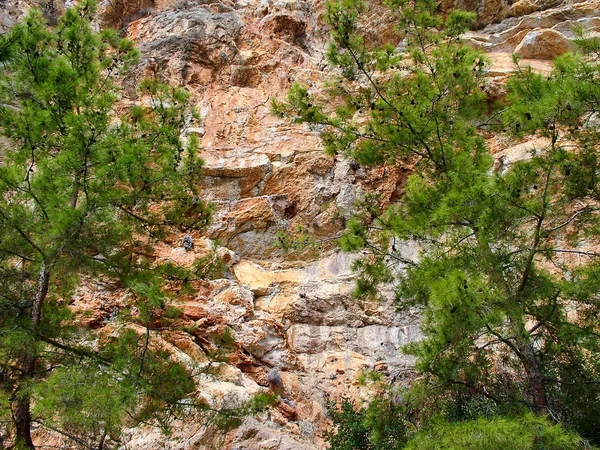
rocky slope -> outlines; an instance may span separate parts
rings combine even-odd
[[[217,370],[198,372],[199,394],[215,406],[233,405],[261,390],[276,390],[282,400],[267,412],[249,419],[226,436],[217,436],[210,424],[185,422],[168,440],[152,428],[130,430],[123,441],[128,449],[174,448],[281,449],[324,449],[321,433],[327,426],[326,400],[368,395],[356,379],[363,370],[374,369],[401,380],[412,362],[398,352],[401,346],[419,335],[417,317],[397,315],[390,300],[380,303],[361,303],[349,298],[353,282],[350,265],[354,257],[329,248],[317,258],[307,254],[300,258],[282,254],[275,245],[278,232],[302,225],[319,238],[332,238],[339,232],[356,199],[368,190],[378,190],[386,202],[399,196],[410,168],[398,167],[366,171],[349,162],[324,155],[316,131],[277,119],[270,114],[270,97],[283,98],[293,82],[303,82],[316,91],[330,72],[323,55],[328,33],[321,19],[324,6],[321,0],[105,0],[102,23],[119,27],[139,44],[144,60],[123,88],[129,99],[135,99],[135,80],[145,74],[154,74],[190,90],[202,117],[202,126],[188,130],[201,136],[206,165],[204,191],[217,207],[216,219],[205,237],[194,236],[196,246],[188,253],[182,248],[182,235],[156,249],[156,256],[186,265],[213,248],[227,265],[226,277],[198,285],[195,294],[180,298],[181,321],[189,332],[152,333],[190,368],[207,368],[206,348],[215,348],[218,336],[228,327],[235,342],[228,363],[216,363]],[[461,7],[478,12],[478,29],[464,38],[487,52],[492,62],[488,89],[491,99],[502,95],[502,82],[513,69],[511,55],[514,51],[537,70],[549,70],[551,58],[570,48],[574,25],[582,25],[592,32],[600,29],[600,1],[521,0],[516,1],[444,0],[441,8]],[[123,299],[99,290],[86,290],[75,300],[74,307],[90,310],[97,323],[104,324]],[[26,0],[0,0],[0,28],[7,29],[33,1]],[[501,165],[524,156],[531,143],[508,148],[503,142],[493,141]],[[373,36],[385,35],[390,29],[377,4],[372,7]],[[62,0],[38,0],[51,20],[66,6]],[[406,255],[417,251],[407,244]]]

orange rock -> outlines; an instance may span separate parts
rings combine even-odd
[[[277,408],[287,420],[292,421],[296,421],[298,418],[296,408],[287,403],[283,401],[281,401],[277,404]]]
[[[552,59],[572,49],[573,45],[567,37],[560,32],[550,29],[543,29],[529,32],[514,50],[516,54],[523,58]]]
[[[181,307],[183,312],[183,317],[192,320],[199,320],[207,317],[209,314],[203,305],[196,302],[189,302],[177,307]]]

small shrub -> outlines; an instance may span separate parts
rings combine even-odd
[[[363,370],[359,375],[357,379],[360,385],[364,386],[371,382],[377,383],[378,382],[384,380],[385,377],[382,373],[375,370]]]
[[[450,423],[446,421],[439,421],[419,432],[409,441],[406,450],[436,450],[440,449],[453,450],[496,450],[500,449],[509,450],[566,450],[589,449],[593,448],[575,433],[567,431],[560,424],[553,424],[546,419],[542,417],[528,413],[520,417],[512,418],[495,418],[491,419],[481,418],[474,420]]]
[[[269,407],[273,405],[277,401],[277,397],[275,394],[267,392],[259,392],[252,397],[249,404],[249,408],[251,413],[256,414],[261,412],[265,410]]]
[[[325,433],[325,437],[329,445],[329,450],[353,450],[357,449],[370,450],[375,450],[369,440],[369,431],[364,422],[365,409],[356,409],[348,399],[344,399],[339,406],[333,403],[328,405],[327,409],[334,425],[333,429]]]
[[[340,405],[329,404],[328,410],[334,425],[333,429],[325,433],[325,437],[330,446],[330,450],[353,450],[357,449],[370,450],[402,450],[407,440],[409,425],[406,403],[401,400],[401,394],[396,390],[391,389],[375,397],[365,408],[356,408],[349,400],[344,399]]]
[[[163,317],[167,318],[168,319],[176,319],[180,317],[182,312],[182,310],[172,305],[167,305],[169,306],[166,306],[163,313]]]
[[[226,267],[222,259],[218,256],[216,252],[209,252],[207,255],[197,258],[194,263],[193,271],[199,279],[205,279],[212,280],[222,278],[224,277]]]

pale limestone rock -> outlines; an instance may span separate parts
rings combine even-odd
[[[523,58],[552,59],[572,49],[572,46],[568,38],[560,32],[550,29],[544,29],[529,32],[523,39],[515,49],[515,53]]]
[[[550,140],[546,138],[532,138],[527,141],[505,148],[495,154],[496,162],[494,168],[496,172],[504,173],[510,166],[517,162],[529,160],[537,152],[545,152],[550,144]]]
[[[256,290],[263,291],[274,283],[289,282],[296,282],[300,281],[301,273],[300,271],[292,269],[268,271],[249,260],[243,259],[233,267],[234,274],[241,284],[248,285],[251,290]]]
[[[0,0],[0,33],[4,33],[8,30],[23,17],[29,8],[34,7],[41,9],[45,19],[51,24],[55,24],[58,19],[65,9],[65,0]]]
[[[470,32],[465,35],[465,41],[488,52],[505,52],[512,53],[517,45],[522,41],[529,32],[538,30],[551,29],[562,33],[569,39],[574,38],[573,25],[581,25],[587,33],[597,32],[599,28],[597,17],[600,11],[598,0],[592,0],[571,2],[563,1],[535,1],[527,2],[514,2],[510,8],[523,9],[523,11],[506,15],[500,14],[501,19],[489,21],[484,19],[482,25],[488,24],[484,28],[476,32]],[[534,60],[539,59],[539,55],[531,55]],[[534,9],[528,8],[528,4],[534,5]],[[528,12],[523,12],[528,9],[532,9]]]
[[[267,155],[250,152],[245,152],[238,150],[234,152],[226,151],[205,150],[201,155],[205,161],[204,171],[204,175],[208,177],[223,179],[233,178],[238,179],[240,184],[239,193],[240,198],[259,194],[259,183],[266,178],[272,169],[271,163]],[[227,199],[232,200],[231,195]]]
[[[288,435],[285,429],[273,422],[269,423],[260,422],[252,418],[248,418],[244,423],[237,431],[235,436],[237,443],[232,446],[230,450],[317,450],[323,447],[312,444],[309,442],[303,442]]]

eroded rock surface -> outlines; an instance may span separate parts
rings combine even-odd
[[[193,236],[194,247],[183,249],[183,235],[156,249],[156,258],[188,265],[211,249],[226,263],[224,278],[196,284],[194,293],[178,298],[180,332],[153,332],[153,337],[198,374],[199,394],[212,406],[235,405],[259,391],[273,390],[273,371],[277,371],[279,400],[269,411],[248,419],[236,430],[223,437],[201,423],[185,423],[168,439],[152,428],[130,429],[122,440],[128,449],[189,449],[194,448],[311,450],[325,448],[321,433],[329,424],[325,409],[326,400],[349,396],[359,399],[367,394],[356,378],[364,370],[379,370],[391,378],[401,377],[412,361],[399,352],[400,346],[419,337],[417,316],[397,314],[390,299],[380,303],[363,303],[350,298],[354,280],[349,266],[355,257],[328,248],[323,255],[296,259],[282,254],[275,245],[278,232],[302,226],[318,237],[328,239],[339,233],[355,202],[367,191],[377,191],[385,202],[399,198],[411,167],[402,166],[365,170],[348,161],[324,155],[317,131],[276,118],[270,114],[270,98],[283,98],[294,81],[306,84],[315,92],[332,72],[323,59],[328,35],[322,20],[324,5],[322,0],[126,0],[118,10],[107,0],[102,3],[105,16],[139,44],[144,60],[124,86],[125,95],[135,99],[135,81],[148,73],[190,89],[203,122],[187,131],[201,137],[205,165],[204,193],[217,207],[215,220],[205,237]],[[503,96],[503,82],[514,69],[511,53],[516,52],[537,71],[549,71],[551,58],[571,48],[576,24],[593,33],[600,29],[600,1],[523,0],[517,1],[443,0],[442,11],[456,6],[478,12],[478,30],[468,33],[463,39],[487,52],[492,63],[486,89],[492,99]],[[92,283],[74,298],[74,309],[93,327],[111,326],[114,315],[127,301]],[[520,144],[493,141],[499,172],[542,143],[532,140]],[[0,0],[0,30],[11,26],[33,0]],[[376,2],[372,6],[372,41],[398,38]],[[227,362],[211,363],[205,354],[219,350],[219,338],[231,332],[230,356]],[[58,11],[65,6],[58,0],[51,4]]]
[[[302,225],[314,235],[327,239],[339,232],[357,200],[367,191],[377,190],[386,202],[399,197],[410,168],[402,167],[364,171],[350,162],[324,155],[316,131],[280,120],[270,115],[270,97],[282,98],[294,81],[302,82],[315,92],[330,72],[323,57],[327,35],[322,23],[323,4],[319,1],[255,2],[248,0],[191,6],[181,13],[168,5],[159,13],[132,23],[127,31],[142,44],[147,69],[192,88],[203,117],[202,140],[206,165],[205,191],[219,208],[208,236],[237,255],[239,262],[231,265],[231,280],[210,282],[212,292],[185,304],[187,312],[200,326],[197,336],[210,335],[225,324],[232,329],[240,354],[229,363],[239,369],[228,386],[217,380],[216,392],[231,390],[243,396],[255,389],[274,389],[268,375],[275,369],[281,380],[279,404],[267,413],[248,419],[222,443],[224,449],[324,449],[322,432],[329,424],[325,408],[326,401],[347,396],[366,399],[367,389],[356,381],[363,370],[379,370],[391,379],[401,379],[413,362],[399,351],[402,345],[419,337],[418,317],[397,314],[390,299],[382,303],[360,303],[350,297],[354,279],[349,268],[354,257],[330,250],[318,259],[295,260],[282,254],[274,245],[278,232]],[[479,29],[464,38],[487,52],[492,62],[487,89],[491,99],[504,96],[503,83],[514,70],[513,51],[539,72],[549,71],[552,58],[572,48],[573,25],[580,25],[594,33],[599,27],[597,1],[565,2],[554,0],[513,2],[455,2],[444,6],[462,6],[479,13]],[[522,144],[491,142],[497,152],[498,170],[527,155],[532,148],[543,143],[529,141]],[[373,14],[373,40],[396,38],[385,15]]]

